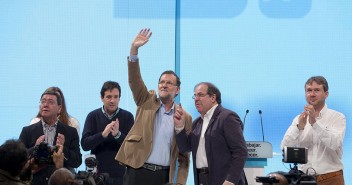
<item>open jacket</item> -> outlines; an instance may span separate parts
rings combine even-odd
[[[123,164],[133,168],[140,168],[145,163],[152,151],[154,121],[156,113],[160,107],[161,103],[160,99],[157,96],[155,90],[148,91],[142,79],[139,66],[139,62],[134,62],[128,61],[128,74],[130,87],[133,94],[134,100],[137,106],[137,110],[135,118],[135,123],[123,142],[121,147],[115,158],[118,161]],[[172,183],[175,176],[176,166],[176,160],[178,160],[178,165],[177,183],[185,185],[187,179],[189,167],[189,153],[182,154],[180,153],[176,144],[175,134],[174,133],[170,154],[170,165],[169,182]],[[186,112],[185,127],[186,131],[190,133],[192,120],[190,115]],[[175,104],[175,109],[178,107]]]

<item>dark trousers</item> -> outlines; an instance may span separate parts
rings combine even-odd
[[[121,177],[115,178],[110,177],[105,181],[107,182],[103,184],[107,185],[123,185],[123,178]]]
[[[163,185],[168,183],[169,181],[169,169],[167,170],[158,170],[154,171],[143,168],[133,169],[135,168],[127,167],[127,169],[123,178],[123,185]]]

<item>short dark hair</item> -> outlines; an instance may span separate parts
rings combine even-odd
[[[176,86],[180,87],[181,83],[180,79],[177,74],[173,71],[172,70],[168,70],[166,71],[165,71],[160,75],[159,80],[160,82],[161,77],[165,74],[171,74],[175,76],[176,78]]]
[[[325,92],[327,92],[329,88],[327,80],[322,76],[313,76],[309,78],[306,82],[304,87],[306,90],[306,85],[310,85],[314,82],[315,82],[320,85],[323,85],[323,88]]]
[[[213,84],[209,82],[202,82],[198,83],[196,86],[195,84],[194,90],[200,85],[207,85],[208,89],[207,90],[207,94],[210,95],[210,96],[215,94],[216,96],[216,102],[219,104],[221,104],[221,93],[219,89]]]
[[[28,160],[28,155],[27,150],[25,146],[20,140],[10,139],[6,141],[5,142],[5,143],[0,146],[0,169],[6,171],[12,175],[13,176],[19,176],[23,168],[26,164]]]
[[[121,97],[121,88],[119,84],[119,83],[112,81],[106,81],[103,85],[100,92],[101,98],[104,98],[105,94],[106,91],[110,90],[110,91],[114,89],[115,88],[117,88],[119,92],[119,97]]]
[[[40,99],[43,99],[41,98],[45,95],[55,95],[56,96],[58,105],[62,105],[62,99],[60,95],[60,94],[55,91],[51,90],[47,90],[42,94]]]

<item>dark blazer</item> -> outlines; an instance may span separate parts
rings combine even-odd
[[[215,110],[205,133],[205,146],[209,170],[210,182],[211,185],[222,185],[225,180],[233,183],[237,185],[246,185],[247,181],[243,170],[248,154],[243,132],[243,125],[241,120],[238,115],[234,112],[224,108],[220,104]],[[203,120],[199,117],[193,121],[191,133],[187,135],[184,130],[175,136],[180,152],[185,152],[192,151],[194,175],[195,184],[198,185],[198,176],[196,168],[196,156],[200,138]]]
[[[65,157],[64,163],[64,167],[71,169],[76,168],[80,166],[82,162],[82,156],[80,152],[79,137],[76,129],[64,124],[59,121],[57,124],[56,133],[53,144],[56,145],[56,139],[59,132],[65,136],[65,140],[63,148],[63,152]],[[28,150],[30,156],[33,153],[34,147],[37,139],[42,135],[44,135],[42,121],[38,121],[40,122],[24,127],[23,128],[19,138],[25,145]],[[47,184],[47,180],[55,168],[49,167],[42,169],[36,173],[33,177],[33,184],[37,184],[41,183],[43,184]],[[39,179],[47,179],[44,181],[39,181]]]

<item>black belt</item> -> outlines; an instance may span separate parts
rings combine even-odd
[[[153,171],[162,170],[167,170],[171,167],[167,166],[162,166],[153,164],[145,163],[144,163],[142,167],[149,170]]]
[[[197,168],[197,173],[199,174],[203,173],[202,174],[206,173],[207,175],[209,172],[209,168],[208,167],[204,167],[202,168]]]

